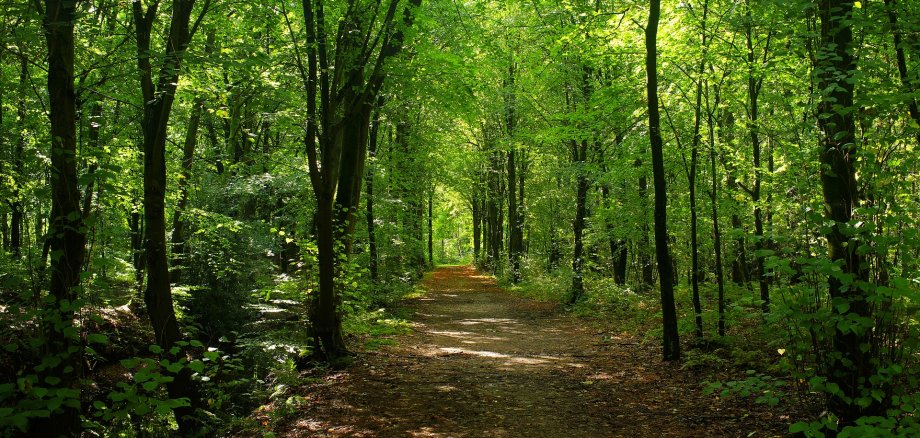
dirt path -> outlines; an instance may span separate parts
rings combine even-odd
[[[424,437],[586,437],[741,436],[781,436],[788,422],[780,413],[742,403],[715,400],[700,394],[699,377],[659,360],[657,347],[586,328],[584,321],[565,315],[556,305],[517,298],[468,267],[439,268],[424,284],[430,293],[409,303],[413,312],[414,333],[399,337],[397,345],[361,355],[360,360],[346,371],[327,376],[323,382],[303,388],[308,401],[286,432],[287,436]]]

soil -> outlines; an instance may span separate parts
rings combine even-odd
[[[396,337],[397,344],[361,354],[349,369],[324,375],[320,382],[304,386],[300,391],[306,399],[290,423],[275,431],[278,436],[309,437],[643,437],[782,436],[795,416],[794,407],[755,405],[750,399],[725,399],[702,394],[701,375],[660,359],[660,347],[635,336],[611,333],[564,312],[558,305],[520,298],[498,286],[491,277],[483,276],[470,267],[441,267],[425,280],[426,296],[407,302],[414,328],[411,334]]]

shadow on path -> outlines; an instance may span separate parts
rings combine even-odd
[[[659,360],[657,345],[642,345],[634,339],[590,331],[584,322],[565,314],[556,305],[518,298],[497,286],[493,280],[468,267],[439,267],[425,282],[426,296],[406,303],[413,312],[413,333],[398,338],[399,345],[364,354],[351,369],[328,376],[324,382],[304,389],[308,401],[298,419],[287,428],[286,436],[423,437],[578,437],[747,436],[773,436],[783,434],[787,420],[758,405],[752,413],[749,407],[701,395],[698,377]]]

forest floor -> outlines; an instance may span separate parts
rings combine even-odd
[[[724,399],[702,394],[701,374],[660,360],[660,347],[654,342],[643,342],[641,336],[610,332],[589,320],[566,314],[558,304],[523,299],[499,287],[491,277],[483,276],[470,267],[442,267],[424,280],[425,295],[405,302],[413,329],[409,334],[397,336],[396,344],[365,352],[346,370],[327,373],[297,391],[307,400],[276,435],[298,437],[643,437],[782,436],[796,416],[796,407],[756,405],[749,399]]]

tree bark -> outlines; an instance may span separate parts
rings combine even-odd
[[[379,127],[380,123],[380,109],[383,105],[383,100],[379,98],[372,121],[371,130],[369,136],[368,158],[369,162],[367,167],[366,178],[366,208],[369,256],[369,269],[372,281],[376,282],[379,278],[378,257],[375,216],[374,209],[374,174],[376,166]]]
[[[575,159],[575,163],[578,167],[576,181],[576,204],[575,217],[573,223],[573,232],[574,236],[572,269],[573,269],[572,289],[569,303],[573,304],[581,300],[584,295],[583,273],[584,269],[584,247],[583,236],[586,225],[587,210],[586,206],[589,183],[584,167],[586,163],[587,147],[587,140],[579,142],[572,140],[570,148]]]
[[[844,0],[819,0],[817,5],[821,23],[821,50],[816,67],[819,90],[824,90],[818,109],[818,123],[823,133],[823,146],[820,159],[822,166],[821,179],[825,204],[825,217],[834,224],[827,235],[828,258],[841,266],[841,273],[830,276],[828,283],[834,316],[842,320],[871,318],[871,308],[866,298],[867,293],[859,284],[868,280],[868,271],[864,264],[865,257],[857,251],[861,244],[857,235],[847,229],[859,203],[858,184],[856,178],[856,147],[854,103],[854,83],[851,79],[858,66],[852,52],[855,48],[851,26],[853,2]],[[841,426],[852,425],[861,416],[883,413],[882,404],[868,395],[872,385],[868,379],[876,374],[870,346],[871,327],[858,324],[850,330],[842,330],[836,324],[833,340],[834,354],[829,355],[829,381],[838,385],[841,392],[830,396],[829,408],[838,418]],[[855,402],[860,398],[866,398],[870,402],[864,407]]]
[[[718,199],[719,177],[716,164],[717,148],[716,144],[714,114],[719,106],[721,97],[718,87],[715,91],[715,109],[709,108],[707,99],[707,112],[708,132],[710,147],[710,154],[711,188],[710,194],[711,208],[711,218],[713,226],[713,237],[715,257],[715,266],[718,296],[718,336],[725,336],[726,329],[723,260],[721,234],[718,211]]]
[[[763,209],[761,204],[762,178],[761,148],[759,118],[759,105],[758,100],[764,78],[755,75],[755,58],[753,36],[753,26],[750,8],[750,0],[746,0],[747,13],[746,11],[747,23],[745,30],[748,69],[747,86],[749,110],[749,131],[753,152],[754,179],[753,188],[750,193],[754,209],[755,235],[755,257],[757,269],[759,291],[763,312],[767,313],[770,309],[769,287],[766,275],[764,252],[766,248],[764,237]],[[768,45],[765,49],[765,57],[769,47]]]
[[[54,255],[51,259],[51,277],[50,296],[52,300],[46,304],[43,317],[43,333],[46,340],[46,356],[59,358],[61,362],[44,371],[45,376],[60,378],[59,388],[73,393],[60,408],[54,410],[47,419],[38,420],[29,431],[36,436],[79,435],[81,430],[79,379],[82,375],[82,350],[73,322],[79,291],[80,274],[84,263],[85,235],[78,182],[76,148],[76,96],[74,86],[74,25],[76,19],[75,2],[56,0],[45,0],[44,28],[48,52],[48,79],[47,84],[50,113],[52,208],[49,233],[50,249]]]
[[[433,200],[434,190],[435,189],[431,188],[428,194],[428,218],[427,222],[428,240],[427,244],[428,260],[428,267],[434,267],[433,250]]]
[[[156,85],[153,80],[153,69],[150,59],[150,41],[158,4],[154,3],[147,11],[143,11],[140,1],[133,3],[133,14],[137,37],[138,61],[144,105],[142,123],[144,154],[144,244],[147,280],[144,299],[157,344],[167,352],[183,337],[177,320],[171,293],[166,233],[165,204],[165,194],[167,186],[166,167],[166,150],[167,128],[181,69],[182,57],[192,37],[190,23],[194,0],[173,0],[172,13],[165,45],[165,54]],[[193,434],[198,424],[190,417],[201,404],[197,388],[191,379],[191,370],[184,368],[166,385],[170,398],[189,400],[189,406],[175,408],[174,412],[182,434]]]
[[[698,222],[696,185],[698,161],[698,152],[701,141],[702,103],[704,77],[708,47],[707,34],[708,0],[704,0],[703,5],[701,28],[701,36],[703,52],[697,72],[697,77],[694,119],[694,125],[688,181],[689,187],[689,199],[691,218],[691,271],[690,275],[692,292],[692,300],[695,316],[695,334],[698,339],[703,339],[704,332],[699,285],[701,275],[699,265]]]
[[[516,73],[513,59],[509,64],[507,81],[505,85],[505,123],[506,133],[510,142],[507,161],[508,199],[508,216],[509,238],[508,251],[511,279],[512,283],[518,283],[522,280],[521,267],[521,260],[523,249],[523,233],[518,201],[517,150],[515,143],[515,132],[517,123],[515,79]]]
[[[654,283],[653,265],[648,251],[651,246],[649,238],[649,228],[646,220],[643,220],[641,226],[641,249],[638,251],[642,285],[650,288]],[[648,183],[646,175],[642,174],[639,178],[638,182],[639,196],[641,201],[643,217],[647,217],[648,205]],[[640,168],[644,165],[642,159],[637,159],[634,163],[635,167]]]
[[[179,199],[174,211],[171,236],[172,256],[171,283],[177,284],[181,282],[183,267],[186,250],[186,238],[185,233],[186,221],[183,215],[188,207],[189,199],[189,182],[194,161],[195,150],[198,142],[198,131],[205,101],[201,98],[197,98],[195,102],[190,115],[183,147],[182,167],[180,172],[178,184]]]
[[[667,361],[675,361],[680,359],[680,348],[673,288],[674,275],[669,248],[667,225],[667,193],[664,169],[663,146],[660,130],[660,120],[658,98],[657,51],[657,34],[660,17],[660,0],[650,0],[650,8],[648,24],[645,30],[646,42],[646,60],[649,131],[653,165],[655,221],[655,243],[661,293],[663,332],[663,358]]]
[[[307,34],[307,62],[306,66],[295,48],[296,61],[307,93],[307,133],[304,139],[312,187],[317,204],[316,221],[320,287],[311,309],[311,322],[319,354],[333,360],[349,354],[342,335],[341,318],[341,296],[335,285],[338,264],[337,245],[347,257],[350,251],[367,156],[370,118],[386,75],[384,68],[386,61],[398,54],[402,49],[404,37],[403,29],[410,27],[414,19],[413,10],[420,5],[421,0],[410,0],[404,11],[402,26],[397,26],[395,17],[400,1],[390,0],[375,39],[372,34],[376,27],[374,22],[366,22],[357,8],[349,8],[339,24],[333,64],[329,61],[323,0],[303,0],[302,4]],[[364,58],[365,42],[381,43],[377,57],[373,60]]]
[[[24,212],[20,189],[24,182],[23,156],[26,139],[23,133],[26,129],[25,125],[27,118],[27,107],[25,95],[29,80],[28,61],[25,55],[21,53],[20,60],[20,72],[19,87],[20,95],[17,101],[17,112],[20,134],[14,148],[13,159],[13,171],[15,176],[14,187],[11,202],[10,246],[13,257],[18,259],[21,255],[22,241],[22,234],[24,226]]]

